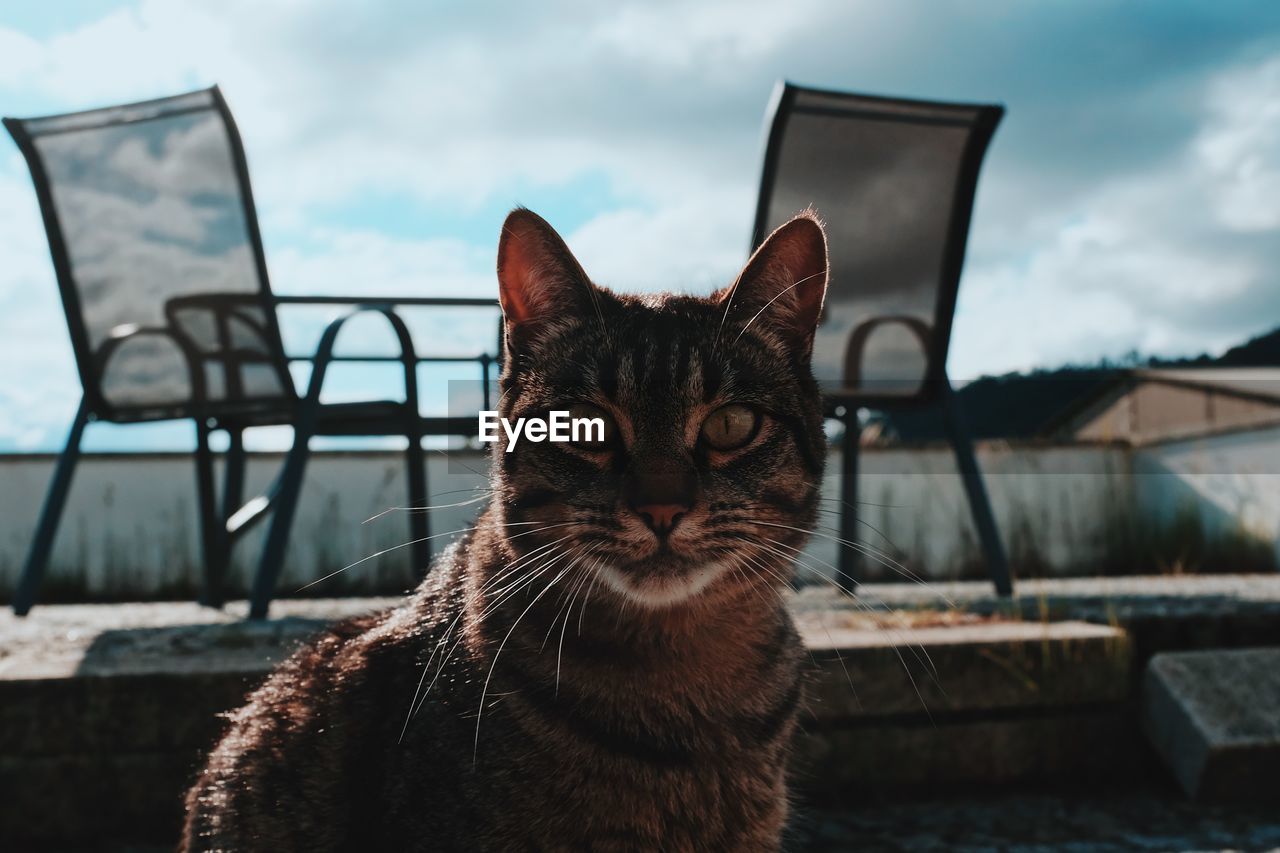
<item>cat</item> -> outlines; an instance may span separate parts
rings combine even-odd
[[[507,454],[504,437],[492,448],[490,501],[469,533],[441,555],[421,585],[401,607],[338,624],[282,664],[229,718],[228,730],[187,796],[182,850],[571,850],[616,851],[777,850],[788,815],[786,756],[803,696],[802,645],[780,593],[814,522],[825,458],[822,404],[809,362],[828,277],[826,237],[816,216],[807,211],[781,227],[754,253],[734,283],[711,295],[616,295],[592,283],[559,235],[533,212],[517,207],[504,223],[497,258],[506,355],[500,381],[500,415],[513,419],[559,409],[605,421],[605,431],[575,443],[522,442]]]

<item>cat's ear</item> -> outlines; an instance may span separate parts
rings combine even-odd
[[[566,320],[575,320],[598,311],[596,289],[559,234],[543,218],[524,208],[517,208],[509,214],[503,226],[498,248],[497,271],[508,346],[517,351]]]
[[[739,335],[747,328],[778,336],[784,343],[806,357],[811,353],[814,334],[820,318],[827,288],[829,264],[826,237],[821,222],[813,211],[805,211],[774,231],[753,254],[734,283],[717,294],[719,301],[725,305],[725,334]]]

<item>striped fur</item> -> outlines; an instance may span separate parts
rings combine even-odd
[[[824,457],[820,400],[807,360],[826,276],[825,246],[817,220],[804,216],[776,233],[733,285],[709,298],[616,296],[591,284],[551,228],[526,210],[509,218],[499,258],[509,353],[502,381],[501,411],[512,419],[586,401],[614,415],[620,442],[604,452],[560,444],[526,442],[493,456],[493,498],[470,534],[440,557],[427,579],[404,605],[388,613],[339,625],[287,661],[237,712],[189,796],[184,850],[775,850],[787,816],[785,759],[802,695],[800,642],[778,594],[815,513]],[[693,488],[689,510],[665,539],[650,530],[623,497],[637,482],[679,469]],[[745,448],[713,451],[698,436],[704,418],[724,403],[745,403],[761,414],[760,427]]]

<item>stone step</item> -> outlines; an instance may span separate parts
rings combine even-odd
[[[1159,654],[1151,659],[1143,676],[1141,701],[1143,727],[1150,741],[1188,795],[1197,799],[1221,801],[1266,799],[1280,802],[1280,647],[1201,651]]]
[[[149,838],[172,839],[178,830],[181,796],[222,727],[218,714],[236,706],[271,667],[329,620],[387,605],[387,600],[279,602],[277,619],[256,623],[240,621],[242,604],[220,613],[180,603],[43,607],[26,620],[0,619],[0,747],[0,836],[62,841],[103,838],[131,828]],[[1120,629],[1080,622],[1053,623],[1005,621],[959,614],[825,614],[809,610],[796,614],[815,666],[798,744],[797,783],[811,790],[1050,780],[1100,772],[1097,763],[1123,753],[1130,646]]]
[[[797,779],[804,785],[827,793],[846,791],[882,792],[888,788],[934,789],[945,786],[996,785],[1018,782],[1057,782],[1098,776],[1115,770],[1117,762],[1136,760],[1125,744],[1133,739],[1126,703],[1130,690],[1130,647],[1123,630],[1082,622],[1051,623],[983,621],[966,624],[883,627],[805,633],[819,672],[810,690],[812,701],[798,741]]]

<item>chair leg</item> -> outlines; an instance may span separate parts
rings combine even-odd
[[[228,431],[229,439],[229,446],[224,458],[224,466],[222,500],[218,521],[222,547],[219,552],[216,575],[220,589],[226,589],[235,537],[227,526],[228,521],[241,507],[243,500],[244,477],[246,457],[244,449],[242,430],[234,429]]]
[[[844,434],[842,446],[842,461],[840,495],[841,500],[839,534],[841,539],[838,563],[840,577],[836,581],[850,594],[855,593],[860,566],[860,554],[850,543],[857,542],[858,459],[861,429],[856,410],[851,410],[844,419]]]
[[[196,417],[197,440],[195,458],[196,470],[197,502],[202,543],[202,585],[199,601],[203,606],[218,608],[224,603],[221,570],[225,548],[225,524],[221,522],[217,506],[213,456],[209,441],[211,431],[206,420],[201,417]]]
[[[233,430],[228,433],[230,442],[225,462],[222,516],[224,522],[240,509],[243,499],[244,477],[246,458],[243,441],[243,431]]]
[[[279,477],[279,488],[275,500],[271,521],[253,582],[250,598],[250,618],[263,619],[267,617],[270,605],[283,565],[289,535],[297,507],[302,481],[309,455],[309,441],[314,432],[315,412],[301,418],[295,429],[294,441]]]
[[[988,569],[998,596],[1010,597],[1013,591],[1010,568],[1003,544],[999,536],[987,492],[977,464],[971,439],[964,425],[956,396],[948,381],[943,393],[944,417],[975,524],[987,561]]]
[[[65,504],[74,471],[80,455],[80,443],[89,415],[86,403],[82,400],[72,425],[64,448],[59,457],[38,521],[36,531],[29,549],[14,595],[12,607],[16,615],[25,617],[34,604]]]
[[[413,570],[418,578],[424,577],[429,569],[431,558],[429,514],[426,508],[429,502],[428,497],[427,474],[424,454],[421,443],[422,435],[410,434],[406,453],[409,527],[411,539],[414,543],[411,547],[411,553],[414,563]]]

